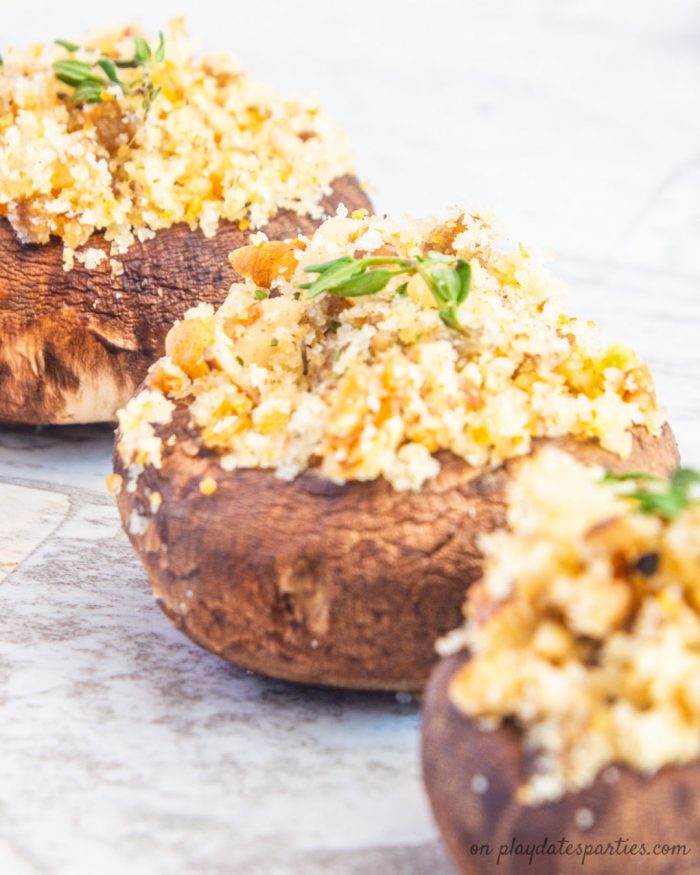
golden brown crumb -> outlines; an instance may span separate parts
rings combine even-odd
[[[108,492],[112,495],[115,496],[119,495],[122,489],[123,483],[123,479],[119,474],[113,473],[108,475],[107,475],[105,479]]]
[[[89,35],[73,55],[54,43],[6,51],[0,73],[0,216],[6,216],[23,242],[46,243],[52,234],[64,238],[66,270],[73,266],[73,251],[86,244],[94,231],[102,231],[111,245],[111,256],[124,253],[132,243],[181,221],[201,229],[206,236],[214,236],[220,219],[239,223],[241,227],[256,228],[281,209],[321,217],[320,199],[333,179],[353,171],[345,136],[312,104],[280,98],[247,76],[229,55],[196,57],[181,19],[174,19],[165,30],[165,60],[154,65],[149,78],[160,92],[145,116],[140,96],[126,96],[117,85],[104,90],[102,104],[74,104],[71,89],[56,79],[51,64],[69,58],[93,64],[102,53],[115,60],[133,57],[136,27],[111,28]],[[136,71],[120,70],[122,77],[137,76]],[[85,263],[88,268],[99,264],[92,255]]]
[[[568,315],[562,306],[558,286],[526,248],[506,246],[502,237],[482,218],[456,210],[430,219],[398,222],[370,215],[354,219],[343,213],[321,225],[310,239],[282,242],[259,241],[232,254],[231,261],[246,281],[233,286],[226,302],[215,313],[211,307],[196,308],[171,330],[166,343],[167,356],[155,365],[149,377],[150,390],[187,404],[204,446],[220,454],[222,467],[272,467],[282,479],[291,479],[312,464],[333,481],[386,479],[398,490],[417,490],[440,470],[435,452],[447,449],[473,466],[491,465],[529,452],[534,438],[566,435],[598,439],[604,448],[625,457],[631,449],[631,426],[642,424],[656,434],[663,422],[647,366],[629,348],[603,345],[593,324]],[[436,246],[471,263],[472,289],[458,312],[465,335],[443,325],[435,298],[422,278],[414,275],[400,295],[401,277],[393,278],[381,293],[346,299],[325,295],[307,301],[300,286],[311,278],[304,267],[366,252],[412,257]]]
[[[686,763],[700,758],[700,504],[691,504],[674,519],[639,512],[633,500],[625,496],[623,487],[602,483],[602,470],[586,467],[560,451],[548,449],[523,465],[509,492],[508,529],[484,537],[485,568],[483,581],[467,596],[465,629],[450,636],[449,647],[466,646],[473,656],[452,681],[450,699],[466,714],[492,728],[511,718],[523,729],[525,747],[536,755],[534,771],[519,792],[522,803],[543,802],[590,785],[599,773],[608,784],[617,779],[616,762],[650,775],[665,765]]]
[[[217,490],[218,486],[217,482],[212,476],[207,476],[200,481],[199,486],[200,491],[203,495],[208,496],[212,495]]]

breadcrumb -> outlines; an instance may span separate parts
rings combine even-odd
[[[123,486],[123,479],[121,475],[113,473],[106,476],[105,480],[107,489],[111,495],[116,496],[120,494]]]
[[[201,480],[199,484],[199,489],[202,494],[206,496],[210,496],[217,490],[218,486],[217,482],[212,476],[207,476]]]
[[[524,733],[524,748],[533,754],[534,767],[517,795],[524,804],[541,803],[590,786],[599,774],[607,784],[619,780],[619,764],[650,776],[665,765],[689,763],[700,758],[700,504],[690,504],[672,520],[640,512],[630,496],[604,482],[602,469],[583,465],[567,454],[549,447],[525,462],[508,490],[508,528],[482,537],[485,565],[483,581],[470,590],[465,607],[466,624],[442,646],[447,653],[456,641],[472,655],[450,684],[450,699],[463,713],[494,728],[513,720]],[[590,818],[582,808],[577,814],[578,827],[588,829]]]
[[[258,228],[280,209],[321,217],[321,200],[333,180],[354,170],[345,135],[313,104],[282,98],[250,78],[229,54],[196,56],[182,19],[174,19],[165,30],[165,60],[152,66],[151,79],[159,93],[145,118],[140,96],[125,96],[119,88],[109,90],[109,100],[96,104],[77,105],[69,97],[70,92],[54,75],[52,63],[69,58],[92,64],[103,54],[114,60],[126,60],[134,55],[134,38],[141,32],[133,25],[102,30],[89,35],[74,54],[53,43],[6,51],[0,74],[0,216],[6,217],[23,243],[46,243],[54,234],[64,239],[64,268],[72,270],[74,257],[92,269],[108,256],[95,248],[77,252],[96,231],[104,232],[113,256],[124,253],[135,240],[147,240],[159,230],[183,222],[213,237],[221,220],[240,223],[241,228]],[[122,69],[119,74],[127,79],[137,72]]]
[[[203,446],[218,453],[226,470],[242,467],[272,468],[285,481],[314,465],[323,476],[337,482],[386,478],[396,490],[417,491],[440,471],[436,453],[445,449],[477,468],[529,453],[534,438],[566,436],[597,439],[604,448],[624,458],[632,448],[631,427],[638,425],[658,434],[664,419],[656,404],[648,366],[626,347],[603,344],[593,323],[566,314],[557,284],[527,249],[509,244],[481,215],[454,209],[432,219],[395,221],[373,216],[353,220],[344,212],[322,224],[310,239],[259,243],[236,251],[230,258],[246,282],[234,284],[225,303],[215,313],[211,307],[194,308],[168,334],[165,357],[150,370],[148,390],[186,404]],[[303,268],[365,251],[369,244],[374,252],[412,257],[433,249],[471,262],[471,291],[458,310],[466,335],[445,326],[434,298],[421,276],[413,276],[400,294],[402,276],[391,279],[383,291],[368,296],[344,299],[325,294],[308,301],[301,286],[310,279]]]

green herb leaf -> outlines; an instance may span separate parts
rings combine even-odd
[[[159,34],[159,43],[155,53],[154,59],[156,64],[163,62],[165,55],[164,35],[161,31]]]
[[[642,480],[663,482],[660,478],[647,472],[634,471],[617,474],[607,471],[604,476],[603,481],[610,483]]]
[[[79,50],[80,46],[72,42],[65,40],[57,39],[53,42],[58,45],[64,48],[69,52],[73,53]]]
[[[162,87],[158,86],[160,87],[154,88],[151,87],[147,94],[144,98],[143,105],[146,112],[150,109],[150,107],[162,91]]]
[[[607,472],[603,482],[614,483],[635,482],[649,484],[644,488],[639,488],[631,492],[622,492],[622,495],[636,502],[638,511],[642,513],[653,514],[669,519],[674,519],[685,509],[699,500],[692,493],[692,487],[700,484],[700,472],[685,468],[678,468],[668,481],[645,472],[629,472],[617,475]]]
[[[118,75],[116,67],[113,61],[107,58],[102,58],[97,61],[98,66],[104,71],[107,76],[113,83],[121,85],[121,81]]]
[[[148,43],[142,36],[137,35],[134,39],[135,45],[135,59],[139,64],[143,64],[150,60],[152,52]]]
[[[460,279],[456,272],[452,269],[445,267],[439,267],[430,272],[430,275],[435,291],[439,298],[445,302],[456,302],[458,296],[460,291]]]
[[[672,477],[672,482],[675,488],[686,493],[688,493],[692,486],[700,483],[700,472],[687,468],[678,468]]]
[[[353,261],[352,257],[348,256],[344,256],[344,257],[323,263],[308,266],[304,268],[305,272],[323,274],[328,270],[335,267],[340,264],[348,263]]]
[[[459,259],[455,269],[459,279],[459,291],[457,297],[457,304],[461,304],[468,296],[471,285],[471,266],[469,262],[463,259]]]
[[[99,82],[87,81],[76,88],[72,99],[77,103],[99,103],[102,101],[103,89],[103,84]]]
[[[348,256],[305,267],[306,272],[319,274],[316,279],[300,286],[306,291],[306,299],[312,299],[325,292],[338,297],[357,297],[377,293],[385,288],[393,276],[404,274],[412,275],[419,274],[440,306],[439,315],[446,327],[465,333],[459,322],[457,308],[468,296],[471,283],[471,268],[468,261],[431,250],[427,256],[420,256],[414,259],[397,256],[373,256],[358,260]],[[407,292],[407,283],[403,282],[396,290],[396,294],[404,296]]]
[[[58,79],[66,84],[76,87],[87,81],[102,82],[101,78],[94,71],[90,64],[81,61],[73,60],[61,60],[53,63],[53,69],[55,74]]]
[[[350,259],[337,262],[335,266],[326,268],[314,282],[303,285],[302,288],[306,288],[306,299],[312,299],[326,291],[330,291],[341,284],[364,271],[364,268],[361,262]]]
[[[428,259],[433,262],[436,263],[450,264],[454,262],[456,258],[437,251],[432,250],[428,252]]]
[[[147,41],[141,36],[135,36],[135,53],[133,58],[125,60],[116,60],[103,56],[93,64],[72,59],[58,61],[53,64],[55,76],[60,81],[76,89],[72,96],[75,103],[95,103],[103,100],[103,92],[111,83],[119,86],[124,94],[130,96],[141,96],[144,113],[148,112],[151,106],[161,91],[161,87],[155,87],[150,77],[153,65],[162,62],[165,57],[164,37],[161,31],[155,56]],[[118,69],[135,69],[141,67],[141,76],[128,84],[118,76]],[[63,40],[55,41],[71,53],[81,48],[76,44]],[[106,76],[106,81],[95,68],[99,68]]]
[[[360,297],[376,293],[385,288],[394,273],[386,269],[380,269],[369,272],[365,272],[329,289],[329,293],[338,297]]]
[[[259,301],[266,299],[268,295],[266,291],[261,289],[257,289],[256,291],[255,289],[254,295],[255,299]]]
[[[463,329],[459,322],[455,312],[451,309],[447,310],[440,310],[439,315],[442,321],[447,327],[457,331],[463,334]]]

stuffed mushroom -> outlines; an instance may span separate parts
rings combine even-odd
[[[415,690],[422,686],[434,661],[434,640],[458,623],[465,588],[482,573],[479,536],[503,524],[505,490],[518,461],[545,442],[618,470],[642,468],[664,474],[677,465],[675,441],[656,404],[648,367],[627,347],[602,345],[592,324],[565,314],[557,286],[527,248],[508,246],[483,216],[454,209],[432,219],[397,221],[358,213],[330,218],[313,235],[279,244],[259,242],[232,253],[233,268],[244,277],[217,311],[206,305],[191,311],[168,333],[165,356],[152,367],[144,386],[120,414],[113,481],[124,525],[149,574],[158,604],[195,641],[244,668],[291,680],[367,689]]]
[[[225,256],[257,233],[277,240],[310,232],[327,212],[334,214],[341,201],[350,209],[370,206],[356,179],[344,135],[312,104],[280,98],[246,75],[229,55],[197,57],[178,19],[159,38],[148,41],[135,26],[96,31],[80,44],[64,41],[5,52],[0,74],[0,422],[40,424],[113,420],[162,351],[165,332],[186,309],[201,301],[221,303],[235,275]]]
[[[524,465],[509,486],[508,528],[484,537],[485,576],[467,595],[465,625],[441,642],[442,661],[429,682],[424,715],[423,756],[425,781],[437,822],[461,873],[514,875],[530,868],[543,875],[579,871],[609,875],[631,865],[650,875],[693,873],[700,868],[700,511],[696,492],[700,475],[680,468],[669,481],[637,473],[630,477],[613,476],[548,447]]]

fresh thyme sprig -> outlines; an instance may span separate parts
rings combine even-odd
[[[404,258],[397,256],[377,256],[358,259],[347,256],[327,262],[306,267],[305,272],[319,274],[314,281],[300,285],[306,292],[305,298],[312,299],[325,292],[334,296],[350,298],[371,295],[383,290],[394,276],[403,275],[409,277],[418,273],[429,288],[440,308],[439,315],[445,325],[461,333],[466,333],[458,318],[457,308],[468,296],[471,283],[471,268],[468,261],[430,250],[427,255],[414,258]],[[397,294],[405,294],[406,282],[397,288]]]
[[[687,468],[678,468],[668,480],[643,472],[629,472],[621,474],[606,473],[603,481],[608,483],[637,482],[637,489],[623,495],[636,501],[638,510],[643,513],[659,515],[667,519],[675,519],[684,509],[700,500],[692,494],[693,486],[700,484],[700,472]]]
[[[143,111],[147,113],[161,89],[153,84],[151,74],[153,67],[163,61],[165,56],[164,35],[160,33],[158,47],[153,51],[147,41],[141,36],[135,36],[135,50],[133,58],[125,60],[113,60],[105,56],[92,63],[72,59],[65,59],[54,62],[53,68],[56,78],[75,89],[72,95],[73,101],[80,104],[87,103],[101,103],[104,99],[105,90],[112,85],[118,86],[128,96],[141,95]],[[141,69],[141,76],[129,84],[120,78],[118,70],[127,68]],[[79,50],[80,45],[64,40],[54,41],[72,54]]]

